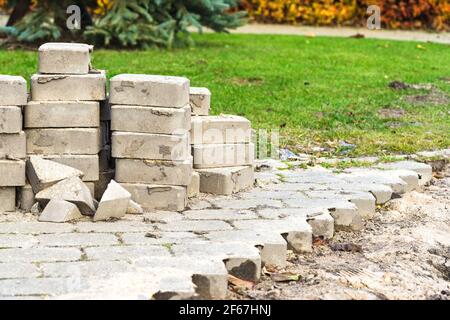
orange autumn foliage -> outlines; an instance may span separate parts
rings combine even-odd
[[[450,31],[450,0],[272,0],[243,0],[242,5],[249,13],[250,17],[259,22],[330,26],[364,26],[368,16],[366,10],[369,5],[378,5],[381,10],[382,27],[392,29],[432,29],[442,31]]]

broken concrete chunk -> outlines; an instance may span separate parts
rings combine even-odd
[[[313,235],[317,237],[322,237],[325,239],[331,239],[334,235],[334,219],[328,212],[324,211],[324,212],[308,217],[307,220],[312,229]]]
[[[101,149],[100,132],[99,128],[66,128],[62,129],[30,129],[26,130],[27,142],[27,154],[47,155],[60,154],[93,155],[97,155]]]
[[[157,160],[164,160],[183,161],[191,158],[188,133],[180,135],[150,134],[125,132],[112,132],[112,157],[117,158],[146,159]]]
[[[85,44],[75,43],[46,43],[39,47],[39,73],[56,74],[89,74],[91,59],[90,55],[93,50],[93,46]]]
[[[254,161],[255,147],[253,143],[247,144],[222,144],[200,145],[194,145],[192,149],[194,160],[194,168],[197,169],[225,167],[241,166],[252,165]]]
[[[0,159],[4,158],[17,159],[25,159],[27,151],[26,148],[26,137],[25,132],[21,131],[20,133],[8,134],[0,134]]]
[[[211,93],[209,89],[201,87],[190,87],[190,102],[191,110],[192,114],[202,116],[207,116],[209,115],[211,100]]]
[[[111,108],[112,115],[111,124],[111,129],[115,131],[161,134],[173,134],[180,131],[180,130],[189,131],[191,127],[191,115],[189,106],[181,108],[163,108],[139,106],[115,105]]]
[[[112,218],[120,218],[126,215],[131,198],[131,194],[116,182],[112,179],[107,188],[100,201],[97,211],[94,216],[94,221],[108,220]]]
[[[129,202],[128,208],[126,213],[129,214],[143,214],[144,212],[143,208],[137,203],[135,201],[131,200]]]
[[[94,182],[99,180],[99,155],[44,155],[43,158],[58,163],[74,168],[84,173],[81,181],[88,182]]]
[[[0,187],[16,187],[25,185],[25,162],[21,160],[15,161],[17,160],[0,160]]]
[[[106,75],[104,71],[99,72],[93,72],[83,75],[54,75],[36,74],[31,77],[31,96],[33,101],[100,101],[106,99]]]
[[[62,223],[71,221],[79,219],[83,217],[76,205],[68,201],[52,199],[46,206],[40,215],[38,220],[42,222],[49,222]]]
[[[26,169],[27,171],[27,177],[33,189],[34,193],[38,193],[43,190],[53,185],[58,182],[71,177],[77,177],[82,178],[84,174],[80,171],[71,167],[36,156],[31,155],[27,163]]]
[[[4,75],[0,75],[0,106],[22,106],[27,104],[28,95],[27,92],[27,82],[23,77],[17,76]]]
[[[0,106],[0,133],[5,133],[9,134],[16,133],[20,133],[22,130],[22,112],[20,107],[14,106]]]
[[[0,213],[7,212],[14,212],[16,208],[16,188],[14,187],[0,187]]]
[[[41,191],[35,197],[42,205],[46,205],[52,199],[69,201],[77,205],[83,215],[93,216],[95,212],[95,205],[90,191],[88,187],[77,177],[72,177],[61,181],[48,188]]]
[[[95,128],[100,126],[100,106],[98,102],[90,101],[31,101],[24,107],[24,128],[88,128],[90,127]]]
[[[189,89],[190,83],[187,78],[179,77],[152,75],[134,74],[121,74],[110,79],[110,103],[122,105],[136,105],[147,106],[164,107],[181,108],[189,104]]]
[[[156,184],[161,185],[173,185],[188,186],[191,180],[192,166],[192,156],[191,159],[184,161],[151,160],[127,159],[116,159],[116,180],[119,182]]]
[[[231,115],[222,115],[218,116],[198,116],[192,117],[191,140],[191,144],[197,145],[198,144],[225,144],[246,143],[250,143],[252,138],[252,133],[251,124],[249,120],[243,117]]]
[[[249,166],[243,166],[239,167],[218,168],[204,169],[200,169],[196,171],[200,174],[200,191],[204,193],[208,193],[220,195],[231,195],[232,193],[236,193],[253,186],[254,182],[254,174],[253,167]]]

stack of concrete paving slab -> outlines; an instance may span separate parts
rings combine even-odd
[[[99,180],[99,155],[102,145],[100,122],[100,105],[106,98],[106,76],[104,71],[99,71],[91,69],[91,60],[92,46],[84,44],[66,43],[46,43],[39,48],[39,73],[32,76],[31,81],[31,100],[24,109],[24,122],[26,130],[28,155],[39,155],[44,158],[78,169],[84,173],[83,180],[94,194],[95,182]],[[30,186],[23,189],[24,198],[30,191]]]
[[[189,146],[189,132],[191,120],[189,101],[189,80],[181,77],[174,77],[150,75],[122,74],[112,78],[110,82],[110,89],[112,144],[112,157],[116,159],[116,167],[115,180],[131,193],[132,199],[141,205],[145,210],[162,210],[181,211],[185,209],[187,196],[187,186],[190,185],[192,173],[192,159]]]
[[[26,156],[26,141],[25,134],[22,130],[23,121],[22,120],[22,111],[21,106],[26,105],[27,101],[27,87],[26,80],[21,77],[14,76],[0,75],[0,213],[5,212],[15,211],[16,205],[16,187],[25,186],[25,164],[24,160]]]
[[[207,88],[191,88],[190,97],[192,113],[191,140],[195,170],[199,173],[200,179],[199,187],[201,192],[222,195],[230,195],[252,186],[254,182],[254,171],[253,167],[255,147],[251,141],[252,137],[251,123],[248,119],[239,116],[229,115],[209,116],[211,93]]]

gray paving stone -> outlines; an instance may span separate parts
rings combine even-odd
[[[280,234],[268,232],[262,232],[250,230],[232,230],[228,231],[217,231],[206,234],[205,237],[215,242],[221,242],[228,243],[233,242],[244,243],[248,243],[253,245],[260,249],[261,260],[264,265],[270,265],[282,267],[286,266],[287,252],[287,244],[284,238]]]
[[[192,221],[183,220],[177,221],[170,222],[166,224],[158,224],[156,225],[159,230],[163,231],[180,232],[184,231],[201,232],[213,231],[224,230],[231,230],[232,228],[230,225],[223,221],[215,220],[204,220]]]
[[[323,212],[325,209],[318,209],[314,208],[272,208],[258,209],[257,211],[259,216],[264,219],[273,219],[286,218],[291,216],[296,217],[302,217],[306,218],[308,215]]]
[[[73,248],[26,248],[18,249],[4,249],[0,250],[0,262],[37,262],[76,261],[81,258],[82,253],[79,249]]]
[[[73,43],[46,43],[39,47],[39,73],[58,74],[86,74],[89,72],[91,63],[91,52],[93,51],[93,47],[87,44]]]
[[[189,94],[190,92],[190,103],[192,114],[202,116],[207,116],[209,115],[211,99],[211,93],[209,89],[200,87],[190,87]]]
[[[26,183],[25,166],[25,162],[21,160],[15,161],[17,160],[0,160],[0,187],[13,187],[24,186]]]
[[[429,182],[432,178],[432,168],[430,165],[418,162],[413,161],[409,161],[405,160],[407,161],[403,161],[388,163],[384,163],[377,166],[378,168],[396,170],[400,169],[403,170],[409,170],[414,171],[419,174],[419,185],[424,185]]]
[[[240,167],[212,168],[208,169],[199,169],[197,171],[200,176],[200,191],[204,193],[209,193],[219,195],[230,195],[252,187],[255,181],[253,167],[251,166],[242,166]]]
[[[272,199],[279,200],[290,199],[296,197],[302,197],[300,198],[307,197],[303,194],[298,192],[292,191],[269,191],[257,189],[256,189],[249,192],[243,193],[242,192],[239,196],[244,199]]]
[[[35,278],[40,276],[41,274],[37,266],[31,263],[11,262],[11,263],[8,262],[4,263],[0,263],[0,279],[6,279],[29,278]]]
[[[229,273],[241,279],[253,281],[259,281],[261,270],[261,258],[259,252],[260,251],[251,244],[235,243],[210,243],[208,246],[201,242],[202,243],[195,243],[174,245],[172,249],[176,256],[183,257],[183,256],[194,257],[202,257],[215,258],[223,260]]]
[[[184,217],[190,220],[241,220],[254,219],[258,219],[258,216],[254,212],[247,210],[230,210],[226,209],[218,210],[213,210],[190,210],[183,212]]]
[[[324,199],[331,199],[332,201],[337,200],[345,200],[349,201],[353,203],[357,206],[359,214],[364,218],[370,219],[375,215],[376,207],[376,200],[372,193],[368,192],[359,192],[337,191],[309,191],[305,193],[311,198]]]
[[[64,279],[42,278],[31,278],[29,279],[16,279],[0,280],[0,300],[2,296],[24,296],[22,295],[30,296],[34,295],[51,296],[65,293],[71,288],[68,284]]]
[[[39,245],[47,247],[56,247],[77,246],[81,246],[86,247],[91,246],[114,245],[118,245],[119,242],[116,236],[112,234],[100,233],[96,234],[92,233],[73,233],[69,234],[54,234],[38,235]]]
[[[219,208],[234,209],[253,209],[265,207],[279,208],[283,208],[283,204],[280,200],[266,199],[223,199],[221,200],[215,200],[211,201],[215,206]]]
[[[16,207],[16,188],[14,187],[0,187],[0,213],[7,212],[11,212],[15,211]]]
[[[74,226],[69,224],[57,224],[42,222],[4,222],[0,224],[0,234],[41,234],[64,233],[74,232]]]
[[[157,212],[148,212],[144,213],[143,217],[144,221],[155,222],[161,222],[165,223],[173,221],[176,221],[184,219],[184,215],[180,213],[176,212],[163,211],[159,211]]]
[[[99,155],[44,155],[43,158],[49,160],[77,169],[84,173],[82,180],[85,182],[94,182],[99,180]]]
[[[306,221],[304,218],[289,218],[278,220],[259,220],[255,221],[249,220],[245,221],[236,221],[233,223],[236,228],[243,230],[256,230],[260,232],[277,232],[285,238],[290,248],[297,252],[310,252],[312,249],[312,228]]]
[[[83,217],[76,205],[72,203],[62,200],[56,200],[52,199],[46,206],[39,216],[38,220],[41,221],[59,223],[64,223],[80,219]]]
[[[136,221],[118,220],[120,221],[102,222],[79,222],[74,225],[77,232],[82,233],[89,233],[93,232],[98,233],[112,233],[135,232],[148,232],[154,230],[154,227],[150,224],[145,223],[141,221]]]
[[[98,102],[90,101],[30,101],[24,109],[24,128],[63,128],[100,127],[100,107]]]
[[[334,227],[335,223],[334,219],[328,212],[324,212],[324,213],[311,217],[307,217],[307,221],[311,227],[313,235],[317,237],[322,237],[326,239],[331,239],[334,235]]]
[[[200,298],[207,299],[225,299],[227,293],[228,273],[223,262],[218,259],[203,259],[194,261],[190,258],[180,257],[151,257],[153,258],[138,261],[136,265],[151,269],[158,268],[169,268],[177,270],[181,270],[192,274],[192,280],[196,287],[196,291]]]
[[[36,74],[31,77],[31,97],[33,101],[100,101],[106,99],[106,75],[104,71],[94,73],[94,72],[83,75],[54,75]]]
[[[180,129],[189,131],[191,126],[191,111],[189,105],[182,108],[159,108],[144,106],[115,105],[111,107],[112,120],[111,118],[111,130],[116,131],[161,134],[172,134]]]
[[[2,97],[0,100],[0,105],[9,106],[21,106],[26,105],[27,101],[27,82],[23,77],[17,76],[4,75],[0,75],[0,96]]]
[[[152,75],[132,74],[120,74],[110,79],[110,103],[122,105],[138,105],[162,107],[166,107],[181,108],[189,104],[189,81],[187,78]]]
[[[252,134],[250,121],[244,117],[231,115],[219,115],[217,116],[194,116],[191,120],[191,144],[195,145],[210,144],[229,144],[250,143],[251,141]]]
[[[30,248],[36,245],[38,242],[37,238],[33,236],[29,235],[6,234],[0,234],[0,249],[3,248]]]
[[[108,220],[114,218],[119,219],[125,216],[131,199],[131,194],[119,184],[112,179],[108,186],[99,203],[93,219],[95,222]]]
[[[121,235],[121,240],[122,238],[124,244],[129,245],[162,245],[166,246],[172,244],[179,243],[183,243],[197,241],[202,241],[201,237],[192,232],[150,232],[146,233],[125,233]]]
[[[77,277],[81,278],[94,277],[98,278],[105,277],[112,277],[118,273],[129,272],[132,270],[132,266],[128,263],[124,261],[79,261],[77,262],[67,262],[45,263],[40,264],[40,268],[42,271],[44,277],[55,278],[63,278],[70,277],[75,278]]]
[[[200,169],[224,167],[247,166],[252,165],[255,157],[254,153],[256,148],[252,142],[247,144],[209,144],[211,145],[203,144],[193,145],[192,152],[194,159],[194,169]]]
[[[391,187],[394,193],[401,194],[407,192],[408,188],[408,184],[398,176],[391,175],[385,172],[377,171],[376,172],[372,169],[364,171],[360,170],[356,172],[346,173],[340,174],[339,177],[350,183],[357,182],[357,183],[374,184],[383,184]]]
[[[21,131],[18,133],[10,134],[6,134],[0,133],[0,141],[3,141],[0,145],[0,159],[24,159],[26,156],[26,137],[25,132]]]
[[[91,247],[85,249],[85,253],[88,260],[98,260],[104,264],[108,264],[104,261],[127,261],[132,262],[144,258],[152,258],[162,256],[170,256],[170,252],[167,248],[163,246],[149,245],[134,245],[132,246],[123,245],[119,246],[113,246]]]
[[[22,111],[20,107],[16,106],[0,106],[0,133],[13,134],[21,133],[22,129],[23,120],[22,117]]]

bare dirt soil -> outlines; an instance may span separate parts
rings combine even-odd
[[[238,286],[230,285],[230,298],[235,299],[390,299],[435,299],[450,300],[450,169],[439,175],[439,179],[434,179],[430,185],[391,201],[388,205],[380,209],[375,219],[367,222],[365,230],[358,233],[338,232],[331,241],[316,240],[312,254],[301,255],[291,254],[289,266],[283,270],[276,270],[270,267],[266,268],[261,282],[250,288],[251,284]],[[299,281],[288,281],[298,277]]]

